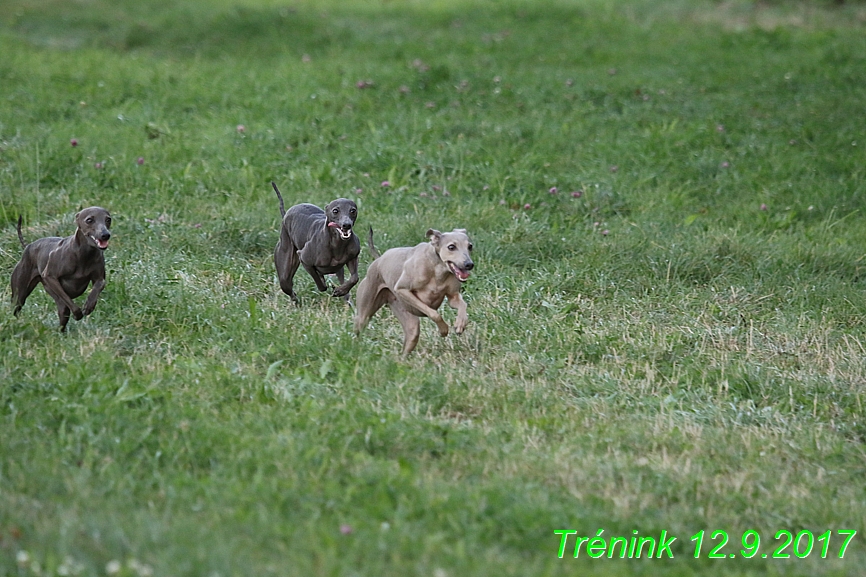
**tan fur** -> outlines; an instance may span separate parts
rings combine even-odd
[[[372,263],[357,290],[357,305],[354,323],[355,332],[359,335],[372,317],[386,303],[401,323],[404,332],[403,357],[407,355],[416,347],[420,334],[420,316],[427,316],[437,324],[441,336],[447,336],[450,328],[437,310],[446,297],[450,306],[458,311],[453,330],[460,335],[468,323],[467,306],[460,294],[460,282],[457,273],[467,279],[474,265],[471,258],[472,244],[465,229],[456,229],[449,233],[444,233],[431,229],[426,232],[430,241],[411,247],[392,248],[380,256]],[[378,255],[372,244],[372,230],[369,237],[371,254]]]

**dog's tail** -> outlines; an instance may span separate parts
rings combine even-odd
[[[373,230],[371,225],[369,229],[368,242],[368,248],[374,259],[378,259],[380,255],[376,249],[373,242]]]
[[[278,188],[276,184],[272,180],[272,186],[279,200],[279,204],[281,216],[282,219],[285,215],[286,211],[285,211],[283,199]]]
[[[17,226],[17,231],[18,237],[22,247],[26,248],[27,244],[24,239],[22,232],[23,216],[19,215]]]

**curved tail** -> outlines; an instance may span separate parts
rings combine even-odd
[[[279,204],[281,216],[281,218],[284,217],[286,212],[284,208],[284,204],[283,199],[278,188],[276,184],[272,180],[272,186],[279,200]]]
[[[18,219],[17,226],[17,231],[19,240],[22,246],[22,247],[26,248],[27,244],[24,239],[23,237],[22,230],[22,226],[23,218],[20,214]]]
[[[374,259],[378,259],[380,255],[376,249],[373,242],[373,230],[371,225],[369,229],[368,242],[368,248]]]

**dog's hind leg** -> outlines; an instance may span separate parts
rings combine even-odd
[[[16,266],[12,275],[11,283],[13,310],[13,314],[17,316],[24,305],[28,297],[39,283],[41,278],[37,275],[33,275],[30,279],[25,278],[26,270],[27,267]]]
[[[13,302],[14,306],[13,310],[13,314],[17,316],[24,305],[26,300],[38,284],[40,279],[37,277],[29,284],[23,290],[19,289],[17,293],[13,290]]]
[[[388,304],[399,321],[404,331],[404,341],[402,355],[404,358],[415,348],[419,340],[420,334],[420,318],[408,311],[400,300],[396,298]]]
[[[374,294],[375,287],[369,282],[362,281],[359,286],[356,297],[356,313],[354,321],[354,331],[357,335],[365,328],[375,313],[390,300],[395,298],[389,289],[383,288]]]
[[[293,289],[293,278],[300,264],[300,259],[294,246],[291,242],[282,238],[275,250],[274,258],[279,282],[281,289],[285,294],[289,295],[296,304],[299,302],[298,298]]]

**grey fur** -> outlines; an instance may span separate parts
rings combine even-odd
[[[353,201],[342,198],[330,202],[324,210],[314,205],[305,203],[296,205],[285,211],[282,197],[276,185],[271,183],[279,199],[282,218],[279,241],[275,248],[274,260],[281,289],[296,303],[300,301],[293,289],[293,278],[299,266],[303,265],[321,291],[327,290],[325,274],[335,274],[341,284],[333,290],[333,297],[344,297],[348,302],[350,289],[358,282],[358,257],[360,253],[360,242],[352,229],[357,216],[357,206]],[[344,266],[349,269],[350,279],[344,281]]]
[[[107,246],[110,236],[111,216],[105,208],[89,207],[75,214],[76,232],[68,237],[45,237],[26,245],[21,230],[21,217],[18,222],[18,237],[24,249],[21,259],[13,270],[11,281],[13,314],[18,315],[27,298],[41,281],[46,292],[56,301],[61,331],[65,331],[71,314],[77,321],[93,312],[98,298],[105,285],[105,265],[103,252]],[[92,289],[85,302],[83,310],[72,300],[83,294],[92,282]]]

